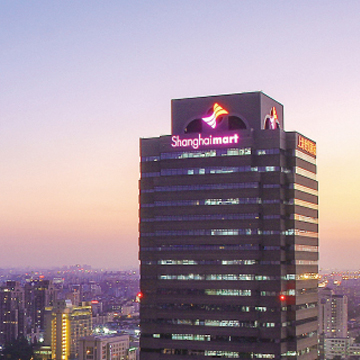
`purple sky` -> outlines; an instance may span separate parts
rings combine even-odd
[[[170,133],[170,99],[177,98],[261,90],[285,105],[285,129],[298,131],[318,142],[318,179],[320,183],[320,264],[322,268],[359,268],[360,228],[358,217],[360,198],[359,142],[360,124],[358,117],[360,81],[360,2],[356,1],[217,1],[208,0],[188,1],[69,1],[21,1],[13,0],[0,3],[0,267],[29,265],[45,267],[86,262],[96,267],[125,268],[137,266],[138,138]]]

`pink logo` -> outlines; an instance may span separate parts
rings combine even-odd
[[[227,145],[230,144],[238,144],[240,139],[239,135],[236,133],[232,135],[218,136],[214,136],[210,135],[207,137],[203,137],[199,133],[197,137],[187,138],[181,138],[178,134],[171,137],[172,144],[170,145],[174,148],[181,147],[192,147],[193,149],[197,149],[201,146]]]
[[[202,120],[214,129],[216,128],[217,124],[217,118],[223,115],[227,115],[228,113],[228,111],[221,107],[219,104],[215,103],[213,106],[213,114],[208,117],[206,117],[202,118]]]

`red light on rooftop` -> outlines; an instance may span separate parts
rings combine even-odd
[[[284,295],[280,295],[280,299],[281,301],[285,301],[286,300],[286,296]]]

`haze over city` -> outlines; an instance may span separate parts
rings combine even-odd
[[[360,3],[356,1],[337,2],[287,1],[153,1],[148,3],[137,1],[87,1],[74,2],[14,1],[0,3],[0,184],[1,188],[0,233],[0,267],[22,266],[47,267],[84,263],[106,268],[138,267],[138,214],[139,138],[170,134],[170,99],[261,90],[284,105],[285,130],[298,130],[317,142],[317,158],[320,206],[320,268],[358,269],[359,237],[358,206],[360,202],[358,156],[360,152],[358,108],[360,88],[360,50],[358,44],[360,33]]]

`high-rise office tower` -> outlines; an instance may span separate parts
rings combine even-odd
[[[20,336],[25,336],[25,319],[26,313],[25,311],[24,290],[17,281],[7,281],[5,285],[0,288],[0,345],[4,345],[6,342],[10,342],[16,339]]]
[[[339,337],[346,338],[348,335],[347,330],[348,332],[348,301],[347,296],[343,295],[335,294],[332,290],[328,288],[324,288],[319,291],[319,334],[324,334],[328,337]]]
[[[31,320],[31,327],[33,331],[44,331],[44,321],[45,307],[54,305],[57,298],[57,290],[53,284],[52,280],[36,279],[31,279],[26,283],[24,288],[25,292],[25,305],[27,310],[27,314]]]
[[[80,338],[92,334],[92,317],[91,304],[87,302],[82,302],[82,304],[78,306],[73,305],[70,300],[57,300],[54,306],[46,308],[45,321],[45,345],[51,345],[52,355],[52,359],[60,359],[62,360],[77,359],[79,355]]]
[[[320,290],[319,291],[319,320],[318,324],[319,344],[319,359],[332,359],[336,356],[340,356],[344,358],[349,355],[351,346],[353,345],[351,341],[348,337],[348,299],[346,295],[336,294],[329,288],[325,288]]]
[[[172,100],[172,135],[141,139],[140,221],[141,299],[140,309],[141,319],[140,360],[168,359],[204,359],[213,358],[234,359],[317,359],[317,322],[318,198],[316,175],[316,143],[301,134],[284,130],[283,105],[261,92]]]

